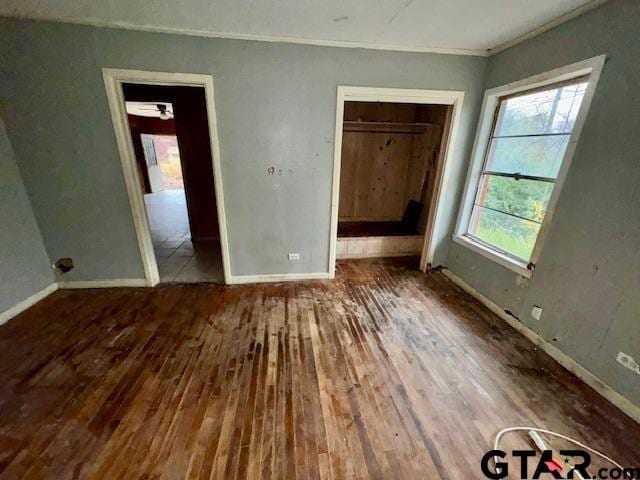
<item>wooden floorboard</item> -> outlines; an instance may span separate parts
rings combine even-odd
[[[507,426],[532,425],[574,436],[630,466],[640,466],[640,427],[440,274],[422,274],[412,269],[407,260],[339,262],[336,281],[251,285],[232,287],[200,284],[163,286],[151,289],[60,290],[0,328],[0,478],[214,479],[318,479],[367,478],[444,479],[481,478],[480,457],[491,448],[496,431]],[[504,440],[505,448],[530,446],[525,437],[514,434]]]

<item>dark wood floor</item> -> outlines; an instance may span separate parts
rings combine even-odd
[[[483,478],[478,464],[499,428],[531,424],[578,437],[630,466],[640,466],[640,432],[638,426],[438,273],[423,275],[398,262],[340,262],[336,281],[230,287],[210,285],[168,286],[150,289],[61,290],[0,328],[0,478],[101,478],[108,479],[251,478],[341,478],[442,479]],[[515,434],[505,440],[505,447],[529,445]]]

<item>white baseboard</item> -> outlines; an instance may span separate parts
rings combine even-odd
[[[449,270],[443,268],[442,273],[460,287],[479,301],[499,317],[557,361],[562,366],[574,374],[620,410],[634,420],[640,424],[640,407],[634,404],[566,354],[512,316],[508,314],[496,304]]]
[[[250,275],[230,275],[230,284],[244,284],[255,283],[278,282],[303,281],[304,280],[322,280],[331,278],[329,272],[319,272],[315,273],[300,273],[278,274]]]
[[[55,291],[59,288],[57,282],[50,285],[32,295],[22,301],[5,311],[0,313],[0,325],[5,323],[25,310],[46,297]]]
[[[135,287],[145,287],[150,286],[145,278],[126,278],[124,279],[110,279],[102,280],[80,281],[61,281],[57,283],[60,289],[76,289],[99,288]]]
[[[135,287],[148,287],[149,285],[146,279],[142,278],[131,278],[127,279],[114,279],[83,281],[61,281],[50,285],[3,312],[0,313],[0,326],[49,295],[59,289],[79,289],[102,288]],[[282,274],[254,275],[231,276],[231,284],[241,284],[271,282],[281,282],[311,280],[329,279],[331,275],[327,272],[322,272],[318,273],[304,273]]]
[[[297,281],[308,280],[330,279],[329,272],[320,272],[318,273],[301,273],[279,274],[251,275],[234,275],[230,276],[230,284],[238,284]],[[135,287],[148,287],[149,283],[143,278],[115,279],[80,281],[59,281],[57,286],[61,289],[77,289],[100,288]]]

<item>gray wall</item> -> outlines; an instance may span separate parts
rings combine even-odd
[[[68,280],[88,280],[144,277],[101,74],[103,67],[213,74],[230,248],[232,275],[327,271],[336,86],[340,84],[370,86],[458,90],[466,91],[461,127],[453,153],[451,188],[445,192],[444,226],[451,227],[481,99],[486,58],[444,55],[390,52],[190,37],[7,19],[0,19],[0,63],[5,70],[0,78],[0,105],[50,257],[73,256],[76,265]],[[446,234],[437,248],[435,264],[446,260],[448,243]],[[287,252],[300,252],[301,261],[287,261]],[[266,170],[273,165],[279,173],[270,177]]]
[[[516,274],[460,245],[451,244],[447,264],[452,271],[500,306],[510,309],[528,327],[537,332],[634,403],[640,406],[640,377],[616,363],[616,355],[621,349],[640,361],[640,8],[640,2],[632,0],[614,0],[601,7],[530,40],[489,58],[486,88],[491,88],[601,54],[608,56],[563,189],[554,218],[533,277],[519,287]],[[536,322],[529,314],[534,303],[544,308],[541,320]]]
[[[49,264],[49,260],[24,187],[4,125],[0,119],[0,206],[0,276],[0,313],[5,311],[54,282],[54,276]]]
[[[233,275],[326,271],[336,84],[372,86],[464,90],[466,94],[460,133],[454,150],[450,188],[446,190],[444,223],[451,231],[476,122],[487,60],[482,58],[345,49],[188,37],[6,19],[0,19],[0,107],[50,258],[72,256],[77,264],[69,279],[141,278],[143,273],[100,71],[104,67],[204,73],[214,75]],[[620,349],[640,359],[640,159],[640,88],[639,44],[640,2],[616,0],[489,59],[486,89],[603,53],[609,55],[535,274],[530,281],[523,281],[510,271],[442,237],[434,263],[446,261],[451,270],[500,305],[513,311],[521,320],[637,404],[640,390],[638,377],[614,363]],[[0,311],[52,282],[47,260],[5,137],[1,135],[4,205],[1,235],[1,270]],[[534,303],[545,308],[541,322],[534,321],[528,313]],[[289,250],[302,253],[299,263],[285,260]],[[267,176],[267,167],[274,165],[281,174]]]

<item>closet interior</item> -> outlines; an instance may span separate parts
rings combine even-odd
[[[442,146],[452,107],[447,105],[346,101],[344,106],[339,199],[337,258],[356,258],[421,255],[428,223],[438,166],[442,163]]]

